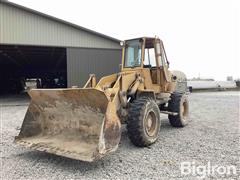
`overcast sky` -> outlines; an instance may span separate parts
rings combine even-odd
[[[158,36],[164,41],[165,47],[170,63],[170,68],[184,71],[189,78],[195,77],[214,78],[217,80],[225,80],[227,76],[240,77],[240,4],[238,0],[148,0],[144,1],[138,0],[87,0],[83,1],[77,0],[11,0],[11,1],[73,23],[96,31],[122,40],[142,36]]]

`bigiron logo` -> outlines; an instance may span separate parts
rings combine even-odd
[[[181,169],[181,175],[184,176],[192,175],[193,176],[197,176],[201,178],[204,178],[208,176],[223,176],[237,175],[237,170],[236,166],[232,165],[223,166],[219,165],[212,165],[211,162],[206,163],[208,164],[202,165],[198,165],[194,162],[189,162],[185,161],[187,162],[181,162],[180,171]]]

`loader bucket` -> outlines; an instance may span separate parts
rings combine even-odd
[[[28,93],[31,97],[31,101],[23,122],[20,133],[15,139],[16,143],[33,149],[50,153],[75,159],[90,162],[99,159],[109,152],[116,150],[119,143],[121,134],[120,129],[121,125],[116,113],[116,109],[114,105],[107,97],[104,92],[96,89],[90,88],[84,89],[76,88],[74,89],[50,89],[32,90]]]

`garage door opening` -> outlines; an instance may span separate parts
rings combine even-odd
[[[67,69],[66,52],[66,48],[52,47],[27,46],[9,45],[0,45],[0,93],[19,93],[27,89],[35,86],[35,88],[67,88]]]

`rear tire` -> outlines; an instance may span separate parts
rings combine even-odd
[[[183,127],[187,125],[188,123],[189,106],[189,102],[187,96],[187,95],[179,93],[174,93],[171,95],[171,99],[168,104],[168,110],[171,112],[176,112],[179,114],[175,116],[171,115],[168,115],[169,120],[170,124],[174,127]]]
[[[141,147],[149,146],[157,141],[161,123],[160,120],[160,112],[158,106],[154,100],[146,97],[141,97],[140,99],[134,100],[130,106],[128,114],[127,129],[129,138],[134,145]]]

